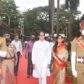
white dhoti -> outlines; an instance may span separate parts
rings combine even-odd
[[[50,71],[48,65],[50,64],[51,58],[51,50],[49,42],[45,41],[41,42],[42,41],[38,41],[34,44],[32,54],[32,62],[35,66],[33,72],[33,76],[37,78],[39,78],[39,84],[46,84],[46,77],[49,76],[50,76]]]
[[[40,78],[44,78],[46,76],[50,76],[50,71],[48,67],[48,64],[42,63],[38,63],[40,64],[35,64],[35,69],[33,71],[33,76],[37,78],[42,77]]]

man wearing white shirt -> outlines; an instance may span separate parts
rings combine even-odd
[[[17,55],[17,61],[18,59],[17,64],[15,67],[14,72],[15,70],[15,75],[17,76],[19,65],[20,56],[22,55],[22,44],[20,38],[19,40],[19,35],[15,35],[15,38],[12,42],[12,44],[16,47]]]
[[[46,82],[47,78],[46,80],[47,76],[50,76],[50,70],[49,70],[51,59],[51,48],[49,42],[45,40],[45,33],[44,32],[40,32],[39,35],[39,40],[35,42],[33,48],[32,52],[32,56],[33,70],[33,76],[37,78],[39,78],[39,84],[47,84],[47,80]]]

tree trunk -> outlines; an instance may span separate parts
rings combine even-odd
[[[51,30],[50,33],[54,33],[54,9],[55,11],[54,4],[54,0],[49,0],[49,18],[50,30]]]

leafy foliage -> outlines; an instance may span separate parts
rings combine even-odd
[[[47,32],[51,31],[48,29],[49,25],[49,18],[48,7],[40,7],[36,8],[32,9],[34,10],[29,10],[24,13],[24,17],[25,21],[24,20],[25,32],[26,30],[25,34],[28,35],[32,34],[33,33],[37,35],[40,30],[42,30],[46,32]]]
[[[49,28],[49,11],[48,7],[37,7],[39,8],[35,8],[31,10],[27,10],[24,14],[24,18],[25,22],[24,20],[25,35],[31,35],[33,33],[37,35],[37,33],[41,30],[42,30],[49,33],[51,30]],[[79,11],[77,11],[71,12],[70,10],[66,10],[65,6],[63,4],[60,8],[59,21],[59,33],[63,33],[67,35],[68,35],[69,31],[70,19],[71,17],[71,32],[70,33],[71,37],[79,36],[81,34],[79,33],[77,33],[78,32],[79,32],[79,21],[80,20],[76,19],[79,13]],[[54,23],[54,30],[56,33],[56,23],[57,15],[56,17],[57,13],[57,9],[55,8]],[[76,34],[75,35],[75,30],[76,32]]]
[[[1,19],[5,22],[12,28],[16,28],[17,27],[19,22],[18,23],[20,15],[18,9],[17,11],[17,7],[14,1],[15,0],[1,0],[0,3],[0,15]]]
[[[77,10],[77,8],[79,5],[79,0],[65,0],[66,6],[66,8],[70,8],[72,11]]]

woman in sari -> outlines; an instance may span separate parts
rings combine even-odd
[[[66,70],[68,55],[68,53],[66,44],[64,43],[64,39],[60,34],[57,38],[57,42],[55,44],[53,48],[53,55],[54,59],[53,66],[53,83],[51,84],[65,84],[66,78]]]

